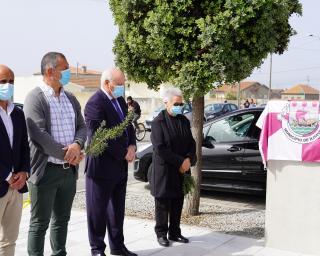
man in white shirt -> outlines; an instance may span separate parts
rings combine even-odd
[[[15,245],[18,235],[22,211],[22,193],[27,192],[26,181],[30,168],[30,155],[25,118],[22,110],[14,106],[11,100],[13,95],[14,73],[7,67],[0,64],[0,136],[1,140],[0,147],[0,256],[13,256],[15,251]]]

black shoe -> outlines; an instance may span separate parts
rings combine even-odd
[[[125,247],[121,248],[123,249],[115,250],[111,250],[110,254],[112,255],[127,256],[138,256],[138,255],[130,251]]]
[[[168,239],[166,238],[168,237],[160,237],[157,239],[159,244],[164,247],[168,247],[170,244]]]
[[[172,237],[174,236],[169,236],[169,240],[181,243],[189,243],[189,240],[185,237],[181,235],[177,235],[179,236],[176,236]]]
[[[106,256],[105,253],[92,253],[92,256]]]

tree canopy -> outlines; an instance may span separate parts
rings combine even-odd
[[[289,18],[294,14],[301,14],[302,8],[298,0],[161,0],[110,0],[110,4],[116,23],[119,27],[119,33],[115,40],[114,52],[115,52],[117,65],[126,72],[128,78],[138,82],[146,82],[150,88],[156,88],[163,82],[170,82],[178,86],[188,95],[197,97],[205,95],[212,87],[213,83],[239,81],[251,74],[253,69],[260,66],[269,53],[283,53],[288,46],[290,36],[295,33],[289,22]]]
[[[192,174],[195,179],[195,189],[187,203],[187,214],[195,215],[199,212],[202,157],[204,95],[219,83],[232,83],[243,79],[251,74],[253,69],[260,66],[269,53],[283,53],[288,46],[290,36],[295,33],[289,22],[289,18],[295,14],[301,14],[302,8],[298,0],[109,0],[116,23],[119,27],[119,33],[115,40],[114,50],[117,64],[127,75],[129,79],[138,82],[146,82],[150,88],[157,89],[161,83],[167,82],[180,87],[187,97],[192,99],[192,123],[193,135],[197,143],[197,164],[192,170]]]

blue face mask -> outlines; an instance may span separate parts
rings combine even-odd
[[[67,85],[70,81],[71,75],[70,69],[65,69],[67,70],[61,71],[61,77],[59,81],[62,86],[63,86]]]
[[[12,84],[8,83],[4,84],[0,84],[0,100],[6,101],[11,99],[13,97],[14,87]]]
[[[182,113],[183,106],[172,106],[171,111],[174,117],[175,116],[183,114]]]
[[[115,87],[113,92],[113,96],[117,98],[122,96],[123,97],[124,97],[125,89],[126,88],[122,85],[118,85],[116,86]]]

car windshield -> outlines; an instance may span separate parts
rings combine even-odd
[[[213,140],[217,142],[230,141],[237,141],[247,139],[247,134],[254,118],[254,114],[250,113],[246,114],[242,114],[225,118],[214,123],[212,125],[208,134]]]
[[[183,107],[183,113],[187,113],[191,112],[191,108],[190,104],[186,103],[185,103]]]

